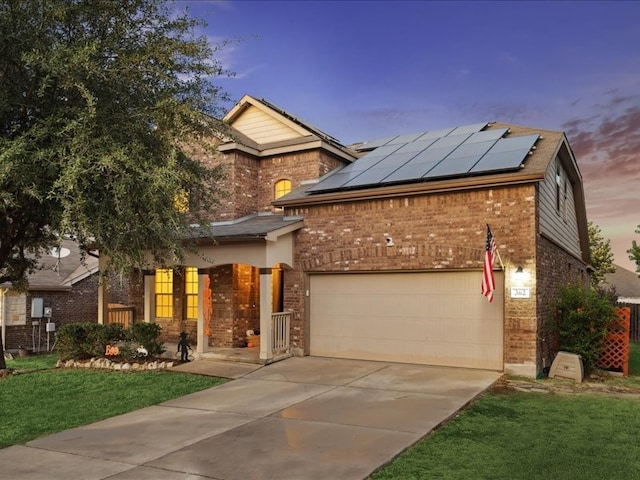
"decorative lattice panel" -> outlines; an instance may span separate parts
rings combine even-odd
[[[601,368],[611,370],[621,371],[624,376],[628,376],[629,356],[630,309],[629,307],[615,308],[616,317],[612,320],[609,326],[609,332],[606,337],[605,342],[605,347],[602,352],[599,359],[598,364]]]

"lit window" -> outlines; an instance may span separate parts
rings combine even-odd
[[[189,194],[187,191],[180,189],[174,196],[174,209],[181,213],[185,213],[189,211]]]
[[[157,269],[155,273],[155,282],[156,318],[173,318],[173,269]]]
[[[185,297],[186,319],[198,319],[198,269],[194,267],[186,267],[185,272]]]
[[[279,180],[275,185],[275,199],[276,199],[287,194],[291,191],[291,181],[289,180],[283,179],[285,180]]]

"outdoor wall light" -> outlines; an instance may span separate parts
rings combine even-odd
[[[394,246],[393,238],[391,237],[386,237],[386,245],[389,247]]]
[[[527,276],[522,266],[518,265],[513,275],[514,280],[517,282],[523,282],[526,278]]]

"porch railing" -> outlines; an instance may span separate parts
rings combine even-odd
[[[112,304],[108,306],[108,324],[120,324],[126,330],[134,321],[134,314],[135,310],[134,307],[122,305],[114,305]]]
[[[273,347],[273,353],[278,353],[289,352],[290,344],[290,330],[291,312],[277,312],[272,314]]]

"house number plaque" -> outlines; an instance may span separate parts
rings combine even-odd
[[[530,288],[526,287],[512,287],[511,290],[511,298],[530,298]]]

